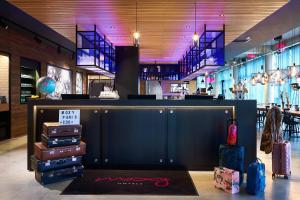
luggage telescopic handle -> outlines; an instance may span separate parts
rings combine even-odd
[[[260,158],[256,158],[256,162],[261,163],[262,163],[261,159]]]
[[[236,119],[231,118],[226,121],[230,122],[235,122],[237,125],[237,119]]]

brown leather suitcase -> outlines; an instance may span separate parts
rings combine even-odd
[[[60,147],[48,148],[41,143],[42,142],[36,142],[34,148],[34,154],[38,160],[40,160],[44,161],[62,158],[74,156],[81,156],[85,154],[86,152],[86,145],[84,142],[80,142],[80,144],[78,145],[64,146]]]
[[[82,131],[82,125],[59,125],[59,123],[57,122],[46,122],[44,123],[43,124],[43,132],[46,136],[51,137],[57,137],[74,136],[80,136]]]

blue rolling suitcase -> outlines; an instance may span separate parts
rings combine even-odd
[[[58,169],[74,166],[77,166],[82,165],[82,156],[79,156],[75,157],[76,156],[52,160],[44,161],[38,160],[34,155],[32,156],[31,157],[31,168],[35,170],[41,172]]]
[[[82,176],[83,174],[83,166],[73,166],[73,167],[61,169],[42,172],[35,171],[35,179],[40,183],[44,185],[63,181],[76,178]]]
[[[264,192],[265,186],[265,164],[260,161],[262,160],[258,159],[254,162],[249,164],[248,168],[247,177],[247,185],[246,189],[249,194],[254,194],[254,195],[261,192]]]
[[[43,144],[47,147],[51,148],[54,147],[67,146],[72,145],[76,145],[80,144],[81,137],[79,136],[60,137],[52,138],[48,137],[44,134],[41,135],[41,140]]]
[[[225,167],[231,169],[238,171],[239,171],[240,177],[240,186],[243,182],[244,166],[244,158],[245,150],[244,146],[238,145],[226,145],[221,144],[219,148],[219,166]]]

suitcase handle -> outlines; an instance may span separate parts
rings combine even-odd
[[[64,129],[64,130],[59,132],[62,134],[67,134],[71,132],[74,132],[73,129],[66,129],[68,130]]]
[[[256,162],[261,163],[263,163],[260,158],[256,158]]]

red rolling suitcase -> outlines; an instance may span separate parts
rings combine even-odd
[[[291,145],[289,141],[277,141],[273,143],[272,158],[272,178],[274,179],[276,175],[283,175],[285,179],[289,179],[288,178],[291,174]]]

